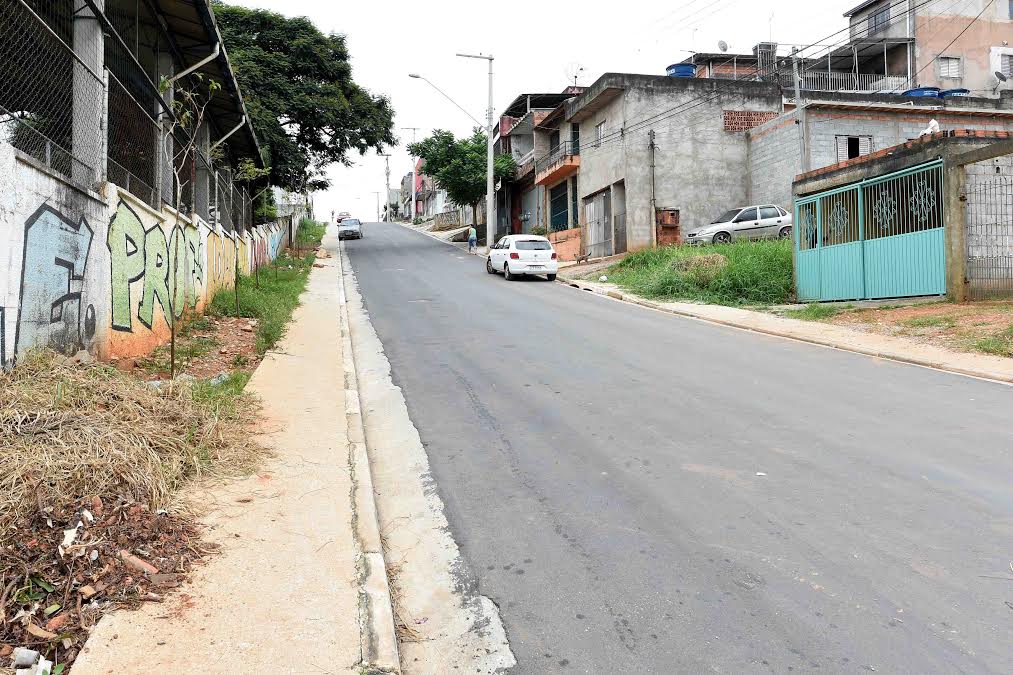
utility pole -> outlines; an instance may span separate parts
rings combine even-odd
[[[380,191],[373,191],[373,194],[376,195],[377,222],[381,222],[380,205]]]
[[[412,209],[409,222],[413,222],[417,215],[416,196],[416,161],[414,156],[412,156],[411,184],[412,196]],[[413,127],[402,127],[403,130],[412,130],[412,143],[416,143],[416,132],[421,128]]]
[[[809,165],[806,140],[807,124],[805,106],[802,100],[801,93],[801,78],[797,53],[799,49],[793,48],[792,53],[792,57],[794,80],[795,103],[797,114],[795,123],[799,128],[800,168],[800,173],[807,173]]]
[[[651,215],[652,223],[651,236],[652,246],[657,247],[657,214],[655,181],[656,165],[655,154],[656,156],[656,145],[655,141],[656,135],[655,131],[651,128],[649,135],[650,168],[651,172]]]
[[[385,201],[385,210],[388,220],[390,219],[389,209],[390,187],[390,169],[389,162],[390,154],[382,154],[381,156],[385,158],[385,175],[386,179],[385,186],[386,190],[384,199]]]
[[[493,123],[494,110],[493,91],[493,63],[494,57],[490,55],[474,55],[457,53],[457,56],[466,58],[483,59],[488,60],[488,98],[487,121],[487,189],[486,212],[486,246],[491,247],[495,236],[496,205],[495,196],[494,171],[494,146]]]

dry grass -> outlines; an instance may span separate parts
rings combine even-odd
[[[0,530],[0,547],[10,538],[18,522],[42,516],[62,523],[86,497],[98,496],[147,504],[153,511],[171,504],[175,492],[187,481],[207,475],[242,475],[252,470],[264,451],[252,443],[238,405],[222,405],[213,397],[197,396],[189,383],[177,383],[160,391],[106,365],[79,365],[47,351],[30,352],[14,370],[0,373]]]

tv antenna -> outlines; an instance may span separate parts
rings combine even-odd
[[[729,47],[726,41],[722,40],[718,40],[718,46],[719,50],[723,53],[727,52]]]

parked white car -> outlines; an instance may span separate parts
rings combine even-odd
[[[490,248],[486,267],[489,274],[503,272],[505,280],[512,280],[523,275],[545,275],[549,281],[555,280],[558,270],[558,259],[550,241],[544,237],[533,235],[506,235]]]
[[[792,216],[785,210],[775,205],[768,204],[734,208],[726,212],[707,226],[690,231],[685,237],[688,244],[725,243],[740,239],[764,239],[779,238],[786,239],[792,237]]]

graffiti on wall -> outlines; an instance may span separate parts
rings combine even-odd
[[[84,217],[75,223],[48,205],[42,205],[25,223],[20,297],[14,344],[14,357],[34,346],[47,346],[64,353],[74,353],[85,348],[96,332],[96,311],[93,305],[82,308],[82,294],[88,257],[94,233]]]
[[[197,227],[173,227],[169,239],[159,223],[146,230],[136,212],[125,201],[120,201],[109,225],[107,244],[110,254],[112,303],[111,308],[111,327],[119,331],[132,331],[134,318],[132,284],[141,281],[141,290],[135,316],[145,328],[152,329],[156,319],[156,305],[167,323],[170,315],[179,318],[187,306],[197,307],[204,285],[205,272],[202,242]]]
[[[0,368],[6,368],[6,352],[5,329],[6,328],[5,321],[5,307],[0,306]]]
[[[208,303],[219,290],[233,287],[236,271],[237,257],[237,246],[235,237],[228,233],[220,233],[210,229],[207,236],[207,277],[206,296]]]

